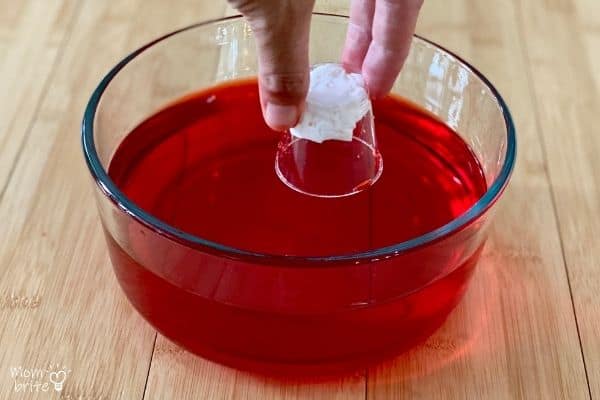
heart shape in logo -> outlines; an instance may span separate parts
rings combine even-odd
[[[60,392],[61,391],[63,387],[63,383],[65,380],[67,375],[66,371],[62,370],[58,371],[54,371],[49,374],[49,379],[54,385],[55,391]]]
[[[61,371],[56,372],[52,372],[49,374],[49,378],[51,382],[55,384],[62,383],[66,378],[66,372],[61,370]]]

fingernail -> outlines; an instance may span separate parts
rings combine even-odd
[[[270,127],[276,130],[284,130],[294,126],[297,122],[299,117],[297,107],[292,105],[279,105],[281,104],[268,103],[266,107],[265,116],[265,120]]]

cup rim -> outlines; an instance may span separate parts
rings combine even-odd
[[[329,256],[304,256],[262,253],[245,250],[211,241],[183,231],[166,223],[139,207],[120,190],[109,176],[99,159],[94,140],[94,122],[98,106],[107,87],[123,68],[139,55],[155,45],[175,35],[207,25],[242,19],[239,14],[228,17],[213,19],[193,24],[171,32],[152,41],[132,52],[115,65],[103,78],[92,94],[85,109],[81,130],[82,145],[85,159],[91,174],[101,191],[114,205],[140,223],[159,234],[188,247],[223,257],[255,263],[285,266],[303,266],[303,267],[371,262],[399,255],[423,246],[429,245],[463,229],[483,215],[498,199],[506,187],[514,167],[516,156],[516,134],[513,119],[506,103],[498,91],[482,73],[459,56],[434,42],[415,34],[413,38],[432,46],[459,62],[488,88],[498,104],[504,118],[507,140],[505,159],[500,171],[485,193],[465,212],[442,226],[421,235],[399,243],[365,251]],[[347,20],[348,16],[338,14],[314,12],[316,17],[330,17]]]

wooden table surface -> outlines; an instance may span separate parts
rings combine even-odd
[[[0,399],[59,398],[55,390],[32,392],[16,385],[27,381],[27,374],[14,380],[12,368],[37,369],[56,364],[70,369],[60,398],[68,399],[478,399],[600,399],[600,129],[600,0],[426,0],[417,31],[466,57],[495,83],[511,107],[518,131],[519,150],[517,166],[510,187],[497,212],[490,239],[468,295],[441,330],[420,347],[391,362],[346,379],[309,384],[277,381],[229,369],[186,353],[156,333],[129,305],[113,277],[92,194],[93,188],[80,150],[79,129],[84,104],[104,73],[125,54],[158,35],[199,20],[231,13],[223,0],[114,0],[0,0]],[[347,1],[317,1],[317,10],[347,14]]]

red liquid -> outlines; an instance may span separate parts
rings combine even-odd
[[[143,209],[178,229],[221,244],[259,253],[313,256],[341,255],[396,244],[444,225],[470,208],[487,189],[479,162],[461,138],[429,114],[397,98],[390,97],[374,102],[375,127],[384,164],[383,174],[375,185],[355,196],[327,199],[305,196],[286,187],[275,175],[274,160],[280,134],[268,129],[261,118],[256,81],[243,81],[210,89],[184,99],[147,119],[126,137],[112,159],[109,174],[124,193]],[[460,300],[484,242],[475,223],[449,238],[395,257],[358,265],[351,262],[334,266],[302,265],[284,266],[223,257],[176,244],[132,220],[123,218],[117,239],[108,234],[112,260],[120,282],[133,305],[163,334],[199,355],[244,368],[260,368],[279,372],[305,370],[327,371],[355,367],[407,348],[433,333]]]

